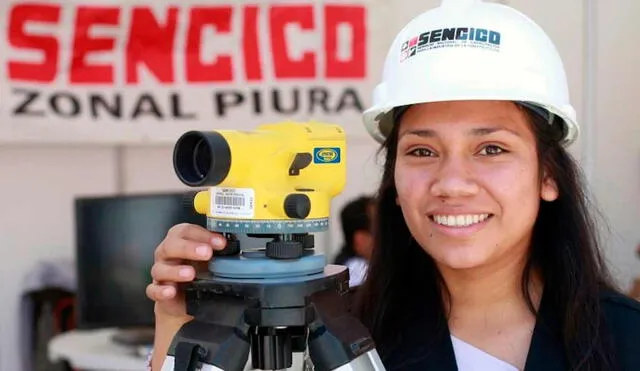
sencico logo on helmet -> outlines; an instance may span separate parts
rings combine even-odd
[[[401,47],[401,53],[400,60],[403,61],[415,55],[420,52],[437,48],[454,47],[468,47],[488,49],[498,51],[501,43],[501,34],[497,31],[480,28],[464,27],[453,28],[437,29],[424,32],[417,36],[405,41]]]

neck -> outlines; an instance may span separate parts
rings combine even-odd
[[[494,265],[465,270],[453,270],[445,268],[440,269],[449,297],[446,307],[455,318],[463,313],[473,316],[476,314],[481,316],[497,310],[504,314],[504,310],[520,312],[529,309],[522,290],[522,280],[523,272],[526,262],[526,257],[522,253],[522,257],[515,259],[511,257],[508,262],[498,262]],[[541,281],[536,273],[532,271],[532,277],[530,277],[529,294],[536,309],[541,295]]]

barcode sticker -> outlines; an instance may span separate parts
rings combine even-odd
[[[218,217],[254,218],[254,213],[255,193],[253,189],[249,188],[212,187],[210,190],[210,212],[213,217]]]

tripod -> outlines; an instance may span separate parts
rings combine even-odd
[[[383,366],[368,331],[357,319],[348,313],[344,297],[348,289],[348,270],[345,266],[327,265],[321,273],[291,277],[260,279],[241,279],[220,277],[210,273],[200,276],[186,288],[187,312],[195,318],[184,325],[175,336],[165,359],[162,371],[242,371],[251,352],[252,368],[266,370],[280,370],[292,367],[292,353],[308,351],[315,371],[341,370],[367,370],[384,371]]]

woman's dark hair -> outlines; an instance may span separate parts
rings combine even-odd
[[[344,243],[334,261],[334,264],[343,264],[349,259],[357,256],[353,243],[353,239],[356,232],[361,230],[366,231],[371,231],[371,223],[369,211],[369,207],[373,205],[374,199],[370,196],[363,195],[350,201],[341,209],[340,216],[341,227],[344,239]]]
[[[572,370],[616,370],[612,346],[606,334],[600,301],[603,290],[615,290],[606,268],[599,246],[598,230],[578,165],[558,140],[562,126],[559,118],[552,126],[540,115],[526,107],[517,105],[524,110],[536,135],[540,175],[546,173],[557,182],[559,198],[552,202],[541,201],[539,214],[534,226],[532,243],[522,283],[522,291],[533,313],[537,312],[530,297],[529,282],[532,269],[538,271],[544,283],[544,297],[556,311],[567,358]],[[409,231],[400,208],[396,203],[396,191],[394,177],[397,145],[398,125],[395,126],[381,149],[386,151],[382,180],[376,196],[377,201],[374,225],[375,241],[367,278],[360,289],[354,312],[369,329],[380,353],[390,352],[400,339],[401,329],[409,328],[416,320],[426,324],[426,333],[422,333],[425,343],[435,340],[438,332],[445,328],[446,289],[432,259],[416,242]]]

